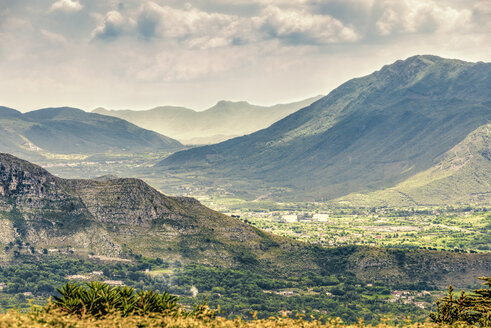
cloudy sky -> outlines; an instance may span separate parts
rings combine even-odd
[[[192,0],[187,2],[179,0],[0,0],[0,104],[25,111],[43,107],[67,105],[89,110],[95,107],[145,109],[161,105],[182,105],[200,110],[211,106],[219,100],[243,100],[264,105],[297,100],[328,92],[350,78],[368,74],[386,64],[417,54],[432,54],[471,61],[491,61],[491,0]]]

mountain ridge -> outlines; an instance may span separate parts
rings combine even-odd
[[[192,172],[227,183],[246,179],[259,186],[279,188],[283,190],[280,194],[288,194],[294,199],[332,199],[354,192],[367,192],[392,186],[434,165],[435,159],[464,139],[468,134],[491,120],[491,63],[469,63],[432,56],[414,56],[402,61],[398,61],[367,76],[350,80],[316,102],[255,133],[214,145],[200,147],[175,153],[162,161],[158,166],[173,174],[184,174]],[[296,193],[303,197],[291,196]]]
[[[77,108],[67,107],[46,108],[24,113],[3,107],[0,111],[0,149],[25,156],[42,157],[43,153],[62,154],[90,154],[108,152],[172,151],[184,148],[178,141],[151,131],[140,128],[133,124],[121,119],[83,111]]]
[[[376,191],[366,194],[351,194],[335,200],[333,202],[347,205],[352,204],[359,206],[425,206],[439,205],[443,199],[447,204],[467,205],[474,204],[489,204],[491,185],[488,178],[491,174],[491,167],[488,163],[491,159],[491,123],[480,127],[472,132],[461,142],[438,158],[438,162],[432,167],[413,176],[399,184],[390,188]]]
[[[251,104],[246,101],[229,101],[223,100],[219,101],[213,106],[203,111],[195,111],[189,108],[172,106],[162,106],[143,111],[121,110],[107,110],[103,108],[97,108],[91,112],[123,118],[142,127],[159,132],[177,139],[186,144],[213,143],[229,139],[233,137],[253,132],[266,127],[287,115],[318,100],[321,96],[318,96],[291,103],[268,106],[260,106]]]

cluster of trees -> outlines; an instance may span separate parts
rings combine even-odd
[[[448,295],[437,302],[437,308],[436,312],[430,314],[430,317],[434,322],[452,325],[458,322],[463,322],[472,325],[479,325],[483,327],[487,327],[491,326],[491,277],[481,277],[477,279],[485,280],[483,284],[488,287],[475,290],[471,293],[465,293],[463,290],[458,298],[454,298],[454,291],[452,286],[449,286]]]

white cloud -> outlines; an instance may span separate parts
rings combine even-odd
[[[111,11],[100,25],[93,32],[93,36],[108,38],[114,38],[126,32],[138,35],[146,40],[159,39],[180,44],[192,49],[206,49],[261,42],[273,39],[278,39],[289,44],[326,44],[352,42],[357,41],[360,37],[353,26],[344,24],[339,20],[328,15],[321,15],[313,14],[303,8],[286,8],[270,5],[263,8],[257,15],[246,17],[230,14],[203,11],[188,4],[183,8],[176,8],[166,5],[162,6],[154,2],[146,2],[136,11],[123,14],[117,11]],[[127,21],[135,21],[135,30],[131,32],[124,26],[128,26]]]
[[[328,15],[318,15],[309,13],[306,9],[283,9],[273,6],[269,6],[264,9],[261,19],[263,23],[261,28],[267,31],[271,36],[276,37],[289,39],[292,43],[318,43],[323,44],[343,42],[352,42],[358,40],[359,36],[353,28],[345,25],[340,21]]]
[[[0,76],[4,77],[0,83],[3,105],[34,108],[46,105],[70,105],[88,108],[97,106],[148,107],[170,103],[206,107],[220,98],[243,99],[260,103],[272,103],[297,99],[328,91],[351,77],[369,73],[384,64],[416,54],[426,53],[472,61],[491,61],[491,2],[487,0],[189,0],[68,0],[23,1],[9,0],[0,8]],[[58,13],[71,12],[77,15],[54,15],[53,10]]]
[[[216,13],[208,13],[197,9],[189,5],[184,9],[176,9],[169,6],[160,6],[152,2],[147,2],[139,11],[137,19],[137,26],[139,34],[145,38],[149,39],[154,37],[179,40],[184,42],[191,46],[206,48],[210,47],[225,46],[230,44],[240,22],[243,19],[236,16]]]
[[[92,38],[105,39],[114,39],[128,31],[132,29],[135,25],[133,21],[125,17],[117,11],[111,11],[106,14],[104,18],[100,24],[92,33]]]
[[[468,9],[458,9],[441,3],[439,4],[433,1],[423,0],[391,0],[383,2],[381,6],[383,13],[380,18],[376,23],[376,26],[381,35],[416,33],[424,33],[429,34],[439,32],[463,32],[472,27],[471,24],[472,11]]]
[[[474,22],[477,26],[478,27],[485,30],[485,32],[490,33],[491,25],[491,2],[487,0],[482,0],[475,4],[472,11]]]
[[[50,9],[50,11],[55,11],[74,12],[79,11],[83,9],[83,6],[76,0],[60,0],[54,3],[53,3]]]

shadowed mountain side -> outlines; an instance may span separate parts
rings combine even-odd
[[[65,107],[59,108],[46,108],[22,114],[16,111],[2,107],[0,111],[0,150],[28,156],[41,156],[46,153],[59,154],[90,154],[108,152],[174,151],[184,147],[177,141],[152,131],[146,130],[120,119],[86,112],[78,109]]]
[[[420,281],[444,285],[450,282],[461,285],[472,276],[489,274],[491,270],[491,254],[462,254],[421,250],[407,251],[362,247],[322,248],[268,233],[207,208],[194,199],[189,198],[165,196],[138,179],[68,180],[56,177],[40,167],[7,154],[0,154],[0,244],[6,245],[17,240],[28,243],[37,249],[69,249],[76,254],[92,253],[112,257],[124,257],[131,253],[154,257],[160,257],[168,261],[178,260],[184,263],[203,263],[224,267],[241,267],[287,275],[308,271],[324,273],[342,273],[351,272],[360,278],[395,283],[402,279],[416,283]],[[12,255],[1,246],[0,256],[3,261],[8,261]]]
[[[282,192],[272,195],[290,199],[332,199],[355,192],[365,192],[391,187],[418,173],[428,169],[438,162],[439,157],[460,142],[470,133],[491,120],[491,63],[470,63],[431,56],[416,56],[403,61],[398,61],[368,76],[350,80],[313,104],[279,121],[268,128],[246,136],[226,141],[220,144],[200,147],[176,153],[163,160],[156,169],[163,169],[173,174],[183,174],[190,172],[226,183],[244,183],[252,195],[257,186],[278,187]]]
[[[360,206],[405,206],[455,204],[461,205],[478,204],[491,204],[491,125],[487,124],[477,129],[467,136],[464,140],[440,157],[440,161],[429,169],[421,172],[413,176],[394,187],[365,194],[351,194],[333,201],[342,204]]]
[[[120,110],[107,110],[103,108],[97,108],[92,112],[121,118],[147,129],[153,130],[176,139],[186,144],[207,144],[220,142],[238,136],[254,132],[267,127],[273,123],[321,98],[321,95],[304,100],[287,104],[280,104],[268,107],[254,105],[244,102],[220,101],[214,106],[204,111],[197,112],[183,107],[163,106],[144,111]]]

